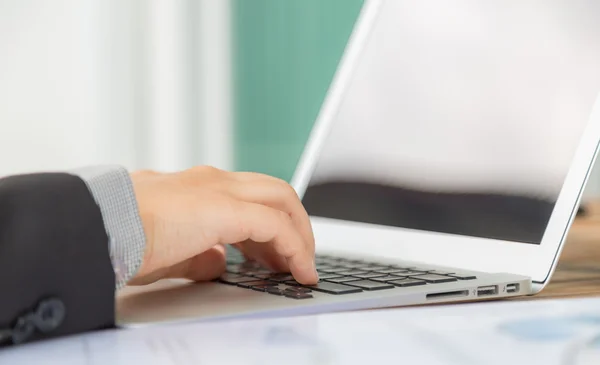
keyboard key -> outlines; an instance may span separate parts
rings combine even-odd
[[[258,273],[259,272],[257,271],[262,269],[257,264],[249,262],[245,262],[241,264],[239,264],[227,265],[226,270],[227,272],[236,273],[245,273],[249,272],[254,271]]]
[[[318,284],[307,287],[313,290],[327,293],[332,294],[344,294],[357,293],[363,291],[359,288],[325,281],[317,283]]]
[[[296,289],[300,288],[301,290],[302,288],[298,287],[294,287],[283,284],[276,284],[272,286],[268,286],[266,289],[266,292],[276,295],[283,295],[286,290]],[[310,292],[310,290],[306,289],[307,291],[300,290],[296,290],[296,292]]]
[[[429,270],[428,273],[433,274],[443,275],[447,275],[454,274],[454,272],[450,271],[433,270]]]
[[[263,280],[270,279],[273,275],[273,273],[253,273],[250,275],[256,278],[263,279]],[[248,275],[250,274],[245,274]]]
[[[308,293],[294,292],[290,292],[284,291],[283,295],[288,298],[299,299],[308,299],[313,298],[313,295]]]
[[[351,264],[352,264],[356,266],[361,265],[365,265],[369,264],[369,263],[362,260],[356,259],[347,259],[343,261],[346,263]]]
[[[320,265],[318,264],[316,265],[317,271],[324,271],[330,269],[334,269],[335,267],[328,264]]]
[[[315,259],[315,264],[318,265],[325,265],[334,266],[338,264],[339,262],[338,260],[326,259]]]
[[[343,263],[345,260],[343,258],[337,257],[326,257],[325,260],[330,263],[333,264],[338,265],[336,264]]]
[[[235,264],[240,264],[246,261],[246,259],[241,255],[228,255],[225,262]]]
[[[440,283],[453,282],[459,280],[456,278],[433,274],[425,274],[421,275],[417,275],[409,276],[414,279],[423,280],[429,283]]]
[[[331,267],[331,268],[319,270],[322,272],[327,273],[336,273],[343,271],[348,271],[348,268],[342,267]]]
[[[315,260],[315,265],[317,268],[317,269],[321,267],[328,266],[334,266],[331,263],[331,261],[321,261]]]
[[[389,289],[394,288],[394,286],[390,284],[379,282],[368,280],[359,280],[361,281],[356,281],[348,282],[347,285],[354,286],[358,287],[365,290],[374,290]]]
[[[357,278],[367,279],[381,277],[386,276],[386,274],[384,274],[373,272],[368,272],[368,273],[356,275],[351,275]]]
[[[223,283],[232,285],[236,285],[241,282],[245,282],[256,281],[256,278],[252,277],[244,276],[236,274],[224,273],[219,279],[219,281]]]
[[[362,265],[356,266],[356,269],[360,270],[369,271],[375,271],[382,270],[387,268],[386,266],[369,264],[370,265]]]
[[[243,268],[248,269],[256,269],[260,268],[260,264],[258,262],[254,261],[246,261],[239,265]]]
[[[276,283],[262,280],[258,280],[254,279],[256,281],[251,281],[239,282],[238,281],[237,286],[245,288],[251,288],[255,286],[259,287],[262,286],[275,286],[278,284]]]
[[[353,269],[351,270],[339,271],[335,273],[337,274],[346,276],[350,275],[353,276],[358,275],[365,274],[368,272],[363,270],[357,270]]]
[[[341,263],[337,263],[337,266],[342,269],[347,270],[356,270],[356,264],[350,263],[343,262],[345,263],[339,262]]]
[[[410,278],[405,278],[407,279],[401,279],[387,282],[390,284],[401,287],[406,287],[422,285],[428,284],[424,281]]]
[[[369,263],[367,262],[362,261],[358,260],[342,260],[337,263],[341,266],[343,266],[353,268],[355,268],[361,266],[369,265]]]
[[[372,278],[371,279],[371,280],[379,282],[389,282],[395,280],[403,279],[407,278],[405,276],[393,275],[389,275],[380,277]]]
[[[320,273],[319,275],[319,279],[322,280],[335,278],[339,278],[343,276],[342,275],[327,273]]]
[[[395,273],[395,275],[410,276],[425,274],[427,273],[426,271],[412,270],[406,270],[408,271],[404,271]]]
[[[282,296],[284,295],[284,290],[281,289],[277,287],[273,286],[269,287],[267,287],[266,290],[267,293],[275,295]]]
[[[271,276],[267,280],[279,282],[284,283],[282,282],[290,281],[294,280],[293,276],[289,274],[282,274],[276,273],[278,274],[271,274]]]
[[[283,283],[284,284],[289,286],[290,287],[299,287],[303,286],[306,287],[306,285],[298,283],[298,282],[294,280],[290,280]],[[319,279],[319,282],[321,282],[321,279]]]
[[[417,268],[412,266],[396,265],[391,265],[388,267],[404,270],[420,270]]]
[[[381,266],[381,263],[377,263],[363,260],[361,261],[352,261],[358,265],[355,266]]]
[[[350,276],[346,276],[344,277],[335,278],[331,279],[324,279],[327,281],[335,283],[343,283],[353,281],[357,281],[362,279]]]
[[[234,273],[236,274],[242,272],[241,267],[241,265],[237,264],[226,265],[226,272],[230,273]]]
[[[273,274],[273,272],[266,269],[258,269],[254,268],[256,269],[250,269],[246,270],[242,269],[240,272],[240,274],[251,276],[256,276],[266,274]]]
[[[400,268],[383,268],[385,269],[374,270],[375,272],[385,274],[390,274],[404,272],[408,271],[408,270]]]
[[[283,290],[287,291],[294,292],[308,293],[312,292],[312,290],[306,287],[296,286],[298,287],[288,287]]]
[[[456,278],[459,280],[473,280],[478,278],[474,275],[468,274],[449,274],[449,276]]]
[[[275,287],[271,284],[267,284],[269,285],[259,285],[251,286],[250,288],[253,290],[265,292],[263,291],[267,291],[267,289]],[[243,283],[241,284],[245,284],[247,283]]]
[[[315,264],[318,265],[329,265],[333,266],[337,265],[339,261],[338,260],[328,259],[320,258],[322,259],[316,258],[315,260]]]

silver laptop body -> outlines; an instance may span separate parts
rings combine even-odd
[[[322,281],[315,287],[301,287],[284,274],[275,275],[244,260],[231,249],[226,274],[218,281],[194,284],[183,280],[164,280],[148,286],[126,288],[118,295],[117,318],[122,326],[254,316],[275,316],[492,299],[535,294],[549,281],[595,159],[600,135],[600,3],[592,0],[488,2],[470,1],[366,0],[292,182],[311,216],[317,242],[317,265]]]

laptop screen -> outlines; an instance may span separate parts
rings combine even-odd
[[[477,0],[395,0],[385,2],[379,12],[332,123],[303,199],[304,204],[310,215],[350,221],[536,244],[540,243],[575,152],[600,89],[600,0],[481,1]]]

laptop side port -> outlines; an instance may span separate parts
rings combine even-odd
[[[486,286],[478,287],[477,290],[477,295],[478,297],[485,296],[496,295],[498,292],[498,286],[496,285],[489,285],[491,286]]]
[[[506,292],[509,293],[518,293],[520,289],[520,284],[516,283],[506,284]]]

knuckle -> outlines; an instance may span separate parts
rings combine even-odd
[[[278,242],[275,247],[277,253],[285,258],[288,258],[292,257],[296,255],[298,251],[298,247],[294,244],[289,242],[284,243],[282,242]]]
[[[287,213],[283,211],[278,211],[278,217],[281,222],[286,226],[286,228],[291,226],[292,222],[292,220],[291,216]]]
[[[277,185],[281,192],[283,196],[289,199],[297,199],[298,197],[296,190],[288,183],[285,181],[281,179],[276,179],[276,181]]]
[[[196,166],[191,169],[195,174],[206,175],[213,175],[217,174],[221,172],[222,171],[217,168],[212,166],[206,165],[199,165],[201,166]]]
[[[189,169],[183,172],[183,178],[194,186],[201,186],[206,187],[208,182],[213,181],[217,181],[221,170],[211,166],[196,166]]]
[[[278,211],[278,215],[280,223],[279,232],[282,233],[282,231],[288,231],[284,234],[280,234],[281,237],[298,237],[297,233],[292,222],[290,215],[282,211]],[[294,256],[298,252],[300,248],[298,244],[302,240],[292,239],[287,239],[283,240],[279,239],[278,242],[279,246],[278,250],[281,255],[285,257],[289,257]]]

